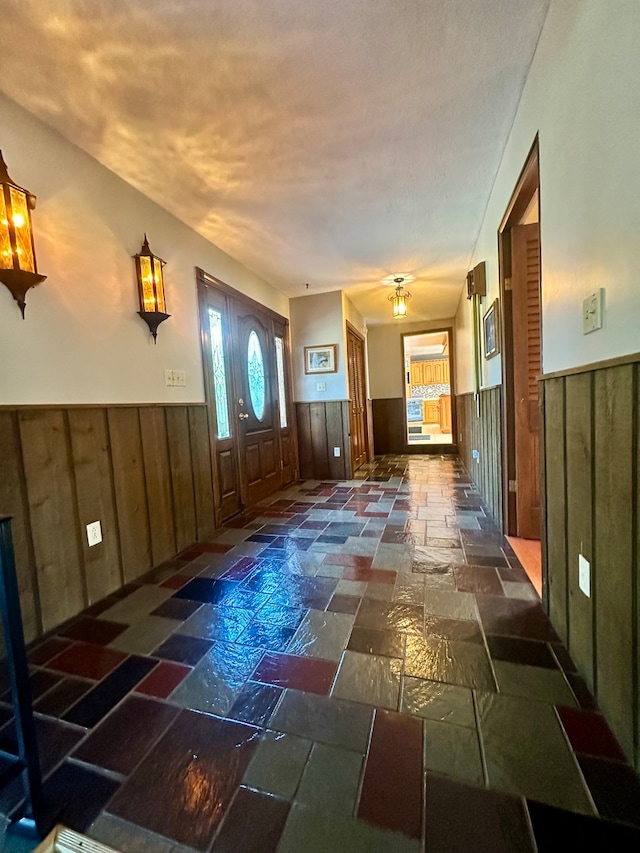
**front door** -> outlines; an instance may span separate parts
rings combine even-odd
[[[204,360],[205,394],[209,411],[210,439],[214,464],[214,491],[218,523],[222,522],[293,481],[297,473],[295,439],[292,427],[288,335],[288,321],[202,272],[197,272]]]

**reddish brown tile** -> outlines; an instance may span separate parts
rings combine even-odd
[[[136,823],[154,832],[201,851],[208,849],[214,834],[230,804],[256,746],[256,728],[184,709],[110,802],[108,811],[117,816]]]
[[[456,585],[456,589],[461,592],[470,592],[480,594],[489,595],[504,596],[504,591],[497,571],[495,568],[484,566],[469,566],[462,565],[454,567],[454,573]]]
[[[96,685],[94,681],[72,678],[63,678],[61,682],[34,703],[34,709],[40,713],[55,717],[60,717],[74,704]]]
[[[289,803],[268,795],[244,788],[240,788],[216,838],[211,853],[275,853],[289,812]]]
[[[167,698],[170,694],[183,680],[192,670],[190,667],[177,663],[162,661],[140,682],[136,688],[136,692],[159,698]]]
[[[249,577],[252,573],[259,565],[258,561],[249,557],[243,557],[231,566],[221,577],[223,579],[228,579],[242,581]]]
[[[100,619],[84,617],[78,620],[61,633],[61,636],[70,639],[98,645],[107,645],[127,629],[130,625]]]
[[[101,679],[109,673],[128,656],[124,653],[107,648],[86,643],[76,643],[48,662],[47,666],[53,669],[88,678],[97,680]]]
[[[180,589],[193,579],[192,577],[180,574],[176,574],[162,582],[160,586],[167,588],[174,589]]]
[[[396,582],[397,572],[390,570],[386,570],[365,568],[353,567],[350,566],[345,568],[342,575],[343,579],[349,580],[392,584]]]
[[[365,768],[362,790],[357,816],[381,827],[401,832],[414,838],[421,839],[422,815],[422,776],[423,725],[421,720],[385,711],[376,710],[370,749]]]
[[[368,569],[370,568],[373,561],[373,557],[369,556],[345,554],[339,553],[330,553],[324,558],[324,563],[330,565],[338,565],[348,567],[354,567]]]
[[[40,644],[28,652],[28,657],[29,663],[39,666],[45,665],[51,659],[72,645],[72,641],[63,639],[58,637],[51,637]]]
[[[590,711],[558,706],[558,713],[568,738],[573,748],[576,753],[619,761],[626,763],[626,757],[606,722],[604,718],[598,714]]]
[[[337,664],[333,662],[318,658],[310,658],[274,653],[266,653],[253,675],[252,680],[319,694],[328,694],[336,672]]]

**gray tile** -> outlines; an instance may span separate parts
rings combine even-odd
[[[340,580],[336,587],[335,594],[343,594],[355,596],[363,596],[367,586],[367,582],[346,580]]]
[[[446,616],[451,618],[462,619],[477,620],[477,615],[475,597],[472,593],[460,592],[450,592],[446,590],[429,590],[425,597],[425,613],[429,615]]]
[[[352,615],[327,611],[309,610],[300,624],[287,649],[287,653],[292,654],[322,658],[328,660],[339,661],[350,634],[354,619]]]
[[[331,851],[344,851],[350,853],[420,853],[420,843],[401,834],[379,829],[366,822],[312,809],[302,804],[294,804],[290,812],[278,849],[278,853],[327,853]]]
[[[351,816],[354,811],[363,763],[362,757],[357,753],[321,744],[315,744],[301,780],[295,799],[310,806],[336,813]]]
[[[365,598],[382,601],[390,601],[394,600],[394,584],[388,583],[380,583],[368,582],[366,590],[364,594]]]
[[[116,850],[128,851],[126,853],[171,853],[178,848],[175,843],[125,820],[103,812],[98,817],[86,832],[89,837]]]
[[[489,786],[522,795],[541,802],[578,812],[593,814],[594,808],[588,795],[574,756],[570,748],[553,707],[521,698],[495,694],[479,693],[477,699],[479,724],[487,769]]]
[[[424,763],[426,769],[476,784],[482,784],[484,780],[478,735],[476,729],[433,720],[425,720],[423,725],[425,742]]]
[[[316,741],[356,751],[364,754],[367,748],[372,723],[373,709],[361,704],[332,697],[309,694],[294,690],[286,690],[284,695],[270,723],[274,729],[291,733]]]
[[[99,618],[114,621],[132,624],[137,622],[174,594],[175,590],[154,585],[143,585],[102,613]]]
[[[519,664],[496,660],[493,664],[499,691],[501,693],[547,702],[551,704],[575,707],[576,702],[572,692],[561,670]]]
[[[294,735],[273,731],[266,731],[261,739],[258,747],[244,775],[242,783],[248,787],[290,799],[294,796],[312,746],[311,741]]]
[[[253,611],[240,608],[233,608],[226,606],[217,606],[205,604],[180,627],[180,633],[195,637],[211,639],[218,639],[233,643],[250,623],[253,616]]]
[[[394,710],[398,709],[400,682],[402,671],[402,661],[395,658],[365,654],[350,651],[346,651],[343,656],[332,692],[332,696]]]
[[[534,601],[541,601],[535,589],[531,583],[527,582],[519,583],[521,582],[505,581],[503,579],[502,583],[506,596],[510,598],[515,598]]]
[[[459,726],[475,727],[475,715],[472,692],[469,688],[433,681],[405,676],[403,684],[401,711],[436,721],[445,722]]]
[[[405,659],[405,675],[485,690],[496,690],[495,683],[486,648],[478,644],[433,638],[426,639],[409,634],[407,641]]]
[[[111,648],[133,654],[147,655],[164,642],[180,624],[174,620],[151,615],[147,615],[133,624],[113,641],[109,644]]]

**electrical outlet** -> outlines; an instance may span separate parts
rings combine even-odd
[[[334,449],[334,457],[340,457],[341,455],[341,449],[339,446],[335,446]]]
[[[580,590],[588,597],[590,597],[590,562],[581,554],[579,554],[578,560],[578,564],[579,578],[578,576]]]
[[[87,539],[89,547],[94,546],[102,542],[102,538],[101,525],[100,521],[96,521],[86,526]]]
[[[186,371],[174,369],[165,369],[165,386],[173,386],[186,387]]]
[[[473,451],[472,449],[472,458],[475,459],[477,464],[479,464],[480,454],[478,450],[474,449]]]
[[[169,369],[165,369],[165,385],[167,386],[171,386],[174,384],[173,381],[173,370]]]
[[[324,382],[317,382],[316,385],[316,390],[319,392],[325,392],[326,390],[326,383]]]

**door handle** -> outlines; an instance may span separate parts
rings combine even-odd
[[[248,418],[250,416],[246,413],[240,413],[239,415],[239,419],[243,420]]]

